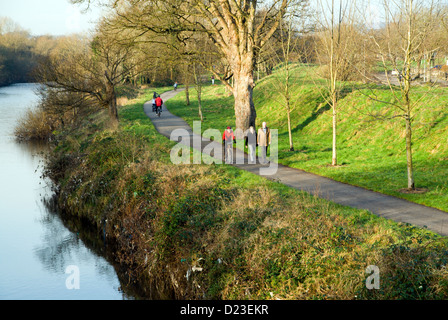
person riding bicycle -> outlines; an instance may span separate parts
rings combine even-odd
[[[157,112],[159,108],[161,113],[162,110],[160,109],[162,109],[163,101],[160,96],[159,94],[155,100],[156,109],[156,113]]]
[[[229,125],[226,130],[225,130],[223,134],[223,138],[222,138],[225,145],[225,158],[227,163],[231,162],[233,159],[233,144],[235,141],[235,137],[233,131]]]
[[[153,112],[156,112],[156,108],[157,110],[155,100],[158,96],[157,92],[154,91],[153,94],[152,104],[152,108]]]
[[[156,105],[155,98],[153,98],[152,101],[152,111],[155,112],[156,112]]]

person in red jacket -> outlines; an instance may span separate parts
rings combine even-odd
[[[159,94],[155,100],[156,107],[156,109],[157,107],[156,112],[159,107],[161,109],[163,104],[163,100],[161,98]]]
[[[225,131],[224,130],[223,137],[223,141],[225,145],[225,159],[226,163],[231,163],[233,160],[233,144],[235,141],[235,137],[233,131],[229,125]]]

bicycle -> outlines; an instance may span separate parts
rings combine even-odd
[[[156,107],[156,113],[159,118],[161,115],[162,109],[161,105],[160,107]]]

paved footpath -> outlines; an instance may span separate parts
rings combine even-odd
[[[409,201],[335,181],[330,179],[278,164],[262,165],[258,163],[248,165],[247,156],[244,152],[234,149],[234,166],[279,182],[291,187],[334,202],[343,205],[367,210],[379,216],[399,222],[407,223],[421,227],[425,227],[443,236],[448,236],[448,213],[440,210],[413,203]],[[172,140],[192,147],[202,152],[205,147],[210,148],[222,149],[222,144],[202,137],[193,133],[192,129],[183,119],[173,115],[163,106],[162,116],[158,118],[152,111],[151,103],[145,103],[144,108],[145,112],[152,121],[157,131]],[[183,90],[172,91],[160,95],[165,102]],[[171,137],[174,129],[181,129],[173,132],[177,134]],[[218,152],[216,157],[222,155]]]

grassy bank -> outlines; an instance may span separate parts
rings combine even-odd
[[[50,141],[58,131],[68,130],[72,127],[76,127],[81,120],[97,111],[98,106],[94,106],[87,103],[77,103],[75,108],[65,104],[70,101],[68,98],[59,102],[47,98],[49,93],[42,90],[46,87],[42,85],[37,92],[39,99],[37,106],[29,108],[23,116],[18,121],[14,129],[14,135],[17,141]],[[136,98],[145,92],[144,87],[138,88],[131,85],[123,84],[116,87],[117,100],[117,104],[121,106],[125,105],[131,100]],[[164,90],[168,90],[168,88],[153,89],[157,91]]]
[[[379,100],[391,102],[393,98],[389,88],[374,85],[350,84],[340,101],[338,121],[338,151],[339,167],[330,167],[332,155],[332,118],[331,111],[322,98],[319,87],[323,82],[313,68],[300,66],[293,70],[292,77],[294,84],[290,89],[292,94],[291,109],[292,132],[295,151],[289,152],[289,140],[287,128],[287,119],[282,97],[277,92],[282,88],[278,86],[284,79],[281,72],[276,72],[272,75],[259,81],[254,90],[254,100],[257,112],[257,127],[261,126],[261,121],[266,121],[271,128],[279,130],[279,162],[288,166],[301,169],[337,180],[387,194],[407,199],[414,202],[448,211],[448,162],[448,145],[447,141],[448,121],[446,110],[448,88],[434,88],[427,94],[427,88],[421,87],[414,91],[413,98],[422,98],[421,104],[414,109],[413,132],[413,144],[416,187],[429,189],[425,194],[403,194],[399,190],[407,187],[406,162],[406,153],[404,135],[404,122],[399,118],[379,121],[368,114],[372,113],[393,116],[394,112],[385,105],[368,98],[367,95],[374,96]],[[202,125],[202,130],[213,128],[223,130],[228,125],[234,126],[233,98],[229,96],[223,86],[206,86],[202,93],[203,114],[205,119]],[[170,111],[183,118],[190,124],[199,120],[196,103],[193,98],[190,106],[185,105],[183,96],[178,96],[170,102]]]
[[[198,299],[440,299],[448,297],[447,269],[448,255],[446,240],[428,231],[388,221],[364,211],[343,207],[311,196],[230,166],[172,165],[168,157],[173,143],[157,134],[152,124],[143,111],[142,103],[150,99],[151,92],[130,102],[120,109],[121,124],[117,130],[108,128],[107,115],[100,113],[85,119],[77,130],[59,134],[56,138],[57,145],[47,167],[47,173],[57,184],[59,204],[66,214],[81,217],[97,227],[100,234],[105,230],[109,243],[116,243],[116,258],[130,282],[137,281],[143,283],[146,290],[141,296],[157,298]],[[381,290],[366,290],[367,265],[375,265],[380,268]]]

